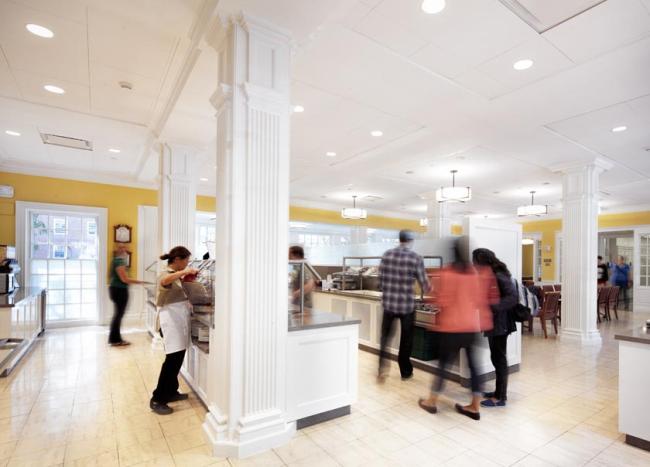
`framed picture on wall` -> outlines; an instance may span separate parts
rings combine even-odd
[[[120,224],[115,226],[114,227],[114,242],[119,243],[131,243],[131,234],[132,228],[125,224]]]
[[[131,258],[132,254],[129,250],[127,253],[126,251],[125,264],[126,268],[129,269],[131,265]]]

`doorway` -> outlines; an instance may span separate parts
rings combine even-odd
[[[619,257],[623,257],[625,264],[629,265],[630,269],[629,279],[631,282],[634,275],[635,265],[635,239],[633,230],[621,230],[619,231],[609,231],[599,232],[598,237],[598,255],[603,257],[603,261],[608,264],[610,273],[610,283],[612,283],[612,276],[615,272],[615,266]],[[631,311],[633,309],[634,287],[629,287],[627,291],[627,299],[628,304],[627,309]],[[622,300],[619,306],[625,306]]]

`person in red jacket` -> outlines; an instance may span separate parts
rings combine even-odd
[[[468,239],[459,239],[455,245],[455,261],[441,271],[436,303],[439,310],[433,330],[439,333],[440,352],[439,357],[439,374],[434,379],[432,390],[428,399],[419,399],[419,406],[430,413],[437,413],[437,399],[444,386],[444,373],[448,366],[455,358],[461,349],[465,349],[470,373],[472,400],[469,405],[455,404],[456,411],[475,420],[480,420],[481,385],[474,358],[475,347],[481,332],[492,329],[492,314],[490,310],[490,304],[498,299],[495,278],[490,269],[473,266],[469,259]]]

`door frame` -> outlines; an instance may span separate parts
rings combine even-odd
[[[29,230],[28,226],[29,214],[33,211],[55,211],[78,215],[82,213],[98,217],[98,233],[99,237],[97,287],[98,294],[97,301],[97,320],[83,320],[46,323],[50,327],[61,327],[100,324],[106,322],[107,303],[108,299],[107,268],[108,239],[107,218],[108,209],[100,207],[75,205],[56,204],[36,202],[16,201],[16,221],[15,226],[16,254],[18,262],[22,267],[21,286],[27,287],[30,274],[30,265],[26,260],[29,256],[27,249],[26,234]]]

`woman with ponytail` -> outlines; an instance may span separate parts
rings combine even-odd
[[[194,275],[198,273],[197,269],[188,267],[191,255],[190,251],[181,245],[171,249],[169,253],[162,255],[159,259],[167,261],[167,269],[158,277],[157,299],[158,315],[166,356],[161,369],[157,386],[150,401],[150,408],[156,413],[162,415],[172,414],[173,410],[167,403],[188,399],[187,394],[178,393],[179,384],[178,377],[190,339],[190,304],[181,284],[182,279],[188,275]]]

